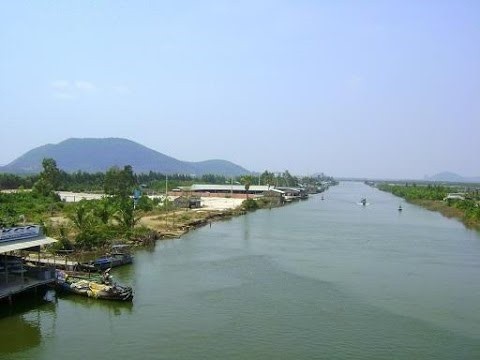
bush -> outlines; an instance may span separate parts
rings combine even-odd
[[[242,205],[243,209],[247,210],[248,211],[253,211],[258,209],[260,207],[254,199],[248,199],[244,201],[243,201]]]

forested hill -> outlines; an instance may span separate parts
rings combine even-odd
[[[425,180],[429,181],[448,182],[454,182],[458,183],[469,182],[476,183],[480,182],[480,177],[464,177],[455,173],[451,172],[442,172],[435,175],[429,177],[425,175]]]
[[[32,149],[9,164],[0,168],[0,172],[18,174],[38,173],[42,171],[42,158],[51,158],[55,159],[59,168],[67,172],[83,171],[88,172],[104,172],[113,166],[120,166],[131,165],[135,173],[147,173],[151,171],[168,174],[193,174],[197,175],[212,174],[235,176],[250,173],[245,168],[225,160],[210,160],[199,162],[189,162],[181,161],[146,147],[138,143],[126,139],[116,138],[105,138],[101,139],[91,138],[71,138],[57,144],[49,144]]]

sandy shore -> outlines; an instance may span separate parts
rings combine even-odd
[[[240,207],[245,199],[241,198],[209,197],[201,197],[201,208],[195,209],[173,209],[166,213],[159,213],[155,209],[153,213],[147,214],[143,214],[139,220],[139,224],[156,231],[161,238],[179,237],[191,229],[209,223],[213,220],[230,216]],[[77,202],[83,200],[97,200],[102,198],[105,194],[87,193],[61,192],[57,193],[64,202]],[[69,220],[63,217],[52,217],[51,221],[57,225]],[[162,202],[165,195],[148,196],[151,198],[160,198]],[[178,196],[168,195],[169,202],[175,200]]]
[[[202,208],[196,210],[220,211],[234,209],[240,206],[244,199],[232,198],[210,197],[201,197],[201,204]],[[69,192],[63,191],[59,191],[58,194],[63,201],[68,202],[77,202],[84,199],[87,200],[97,200],[102,198],[104,194]],[[169,200],[172,201],[178,196],[168,196]],[[157,197],[163,198],[162,194],[161,196],[149,196],[150,198]]]
[[[230,198],[210,197],[201,197],[201,204],[202,208],[196,210],[200,211],[205,210],[211,210],[220,211],[234,209],[240,206],[245,199]]]

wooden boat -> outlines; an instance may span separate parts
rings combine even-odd
[[[93,277],[77,275],[71,275],[66,272],[61,270],[56,270],[56,288],[62,291],[76,294],[97,299],[125,301],[131,301],[133,298],[133,288],[126,286],[122,286],[112,282],[108,270],[104,273],[102,277],[99,276]]]
[[[129,264],[133,262],[133,257],[128,251],[128,245],[113,245],[111,253],[96,259],[92,261],[90,265],[93,265],[94,268],[101,271],[126,264]]]

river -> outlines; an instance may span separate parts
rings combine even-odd
[[[19,302],[10,310],[2,309],[0,321],[0,359],[83,359],[87,357],[102,359],[431,359],[480,359],[480,234],[466,228],[459,222],[404,202],[398,198],[360,183],[344,182],[321,195],[285,207],[260,211],[192,231],[180,239],[157,242],[155,249],[137,251],[134,265],[112,271],[117,281],[135,286],[134,304],[99,301],[73,296],[56,296],[52,290],[46,294],[48,301],[31,305],[33,300]],[[367,197],[367,207],[357,204],[362,197]],[[404,209],[401,213],[397,209],[400,203]]]

